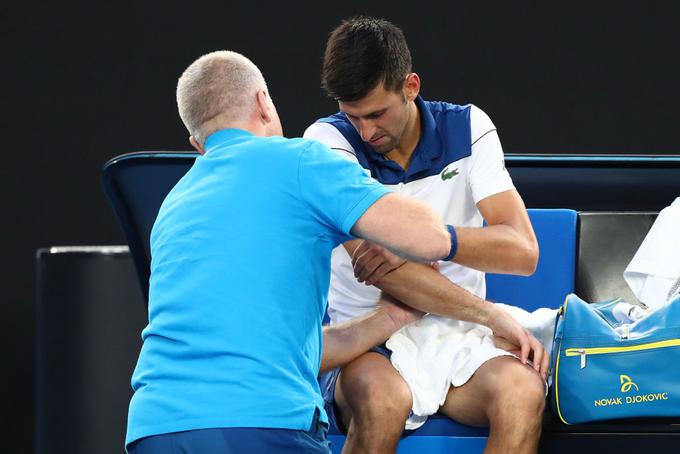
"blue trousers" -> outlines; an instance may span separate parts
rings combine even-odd
[[[309,431],[282,429],[250,428],[226,428],[204,429],[172,433],[146,437],[131,443],[127,448],[129,454],[255,454],[261,453],[294,454],[330,454],[330,443],[326,438],[328,428],[326,424],[319,421],[317,411]]]

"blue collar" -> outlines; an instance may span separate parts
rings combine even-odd
[[[407,172],[395,162],[376,152],[364,142],[354,127],[341,112],[319,120],[320,123],[332,123],[351,145],[360,164],[371,172],[372,176],[384,184],[406,183],[440,173],[447,165],[471,154],[470,125],[470,107],[438,102],[426,102],[419,95],[415,100],[420,116],[420,138],[411,156]]]
[[[414,174],[430,168],[430,162],[440,157],[443,151],[442,143],[437,130],[437,126],[434,118],[430,110],[426,105],[422,98],[418,96],[415,101],[420,113],[421,123],[421,135],[417,145],[412,155],[409,167],[408,174]]]
[[[215,149],[235,139],[254,136],[252,133],[241,129],[230,128],[217,131],[207,137],[204,143],[204,149],[206,154]]]
[[[374,151],[371,147],[366,144],[364,149],[366,153],[366,157],[376,165],[381,165],[391,167],[395,170],[400,170],[407,176],[420,172],[429,168],[431,161],[441,156],[443,150],[441,145],[441,141],[438,135],[434,118],[420,95],[415,100],[416,105],[420,114],[420,138],[412,154],[408,170],[404,171],[398,164],[385,156]]]

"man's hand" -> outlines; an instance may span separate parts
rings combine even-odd
[[[354,268],[354,273],[359,282],[365,282],[366,285],[373,285],[380,280],[383,276],[404,264],[406,260],[396,255],[385,248],[368,241],[364,241],[355,250],[352,256],[352,264]]]
[[[505,350],[518,356],[524,365],[530,360],[534,369],[545,379],[547,379],[550,359],[542,345],[532,334],[527,331],[511,316],[506,312],[501,309],[496,309],[494,317],[487,326],[494,332],[494,342],[497,347]]]
[[[381,297],[376,305],[376,311],[382,311],[388,315],[393,322],[395,331],[423,317],[425,313],[405,305],[401,303],[389,295],[382,292]]]

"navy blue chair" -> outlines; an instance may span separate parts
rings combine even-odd
[[[125,235],[136,270],[145,303],[148,304],[148,297],[150,270],[150,233],[163,200],[181,177],[189,170],[198,154],[190,152],[140,152],[127,154],[113,158],[104,165],[102,179],[105,193]]]
[[[142,153],[119,156],[106,163],[103,170],[103,181],[105,192],[118,219],[128,242],[144,297],[148,301],[148,285],[150,260],[149,239],[151,230],[161,204],[168,192],[193,164],[197,154],[184,152]],[[561,304],[567,293],[573,291],[575,278],[577,215],[575,211],[556,209],[535,209],[528,211],[538,239],[541,253],[536,273],[530,277],[487,275],[487,297],[491,300],[519,306],[530,310],[540,307],[555,307]],[[458,452],[473,453],[483,451],[489,430],[457,424],[447,418],[435,415],[422,427],[405,435],[399,446],[400,452],[452,452],[453,448]],[[338,433],[329,434],[334,452],[340,452],[345,437]]]
[[[568,208],[581,211],[659,211],[677,197],[680,174],[680,156],[613,156],[575,155],[535,155],[507,154],[505,161],[514,183],[529,208]],[[103,181],[105,192],[120,223],[130,248],[145,299],[148,298],[149,258],[149,234],[161,203],[168,192],[192,165],[197,154],[193,152],[138,152],[115,157],[105,164],[103,170]],[[622,198],[622,194],[629,194],[630,188],[636,188],[632,196]]]
[[[487,299],[523,308],[530,311],[543,307],[557,308],[563,303],[566,295],[573,292],[575,287],[578,244],[577,237],[579,217],[577,211],[565,209],[529,209],[528,211],[539,245],[540,252],[538,265],[534,274],[528,277],[486,273]]]
[[[564,208],[596,212],[596,216],[578,216],[581,232],[586,221],[599,219],[610,211],[633,212],[637,211],[658,212],[678,195],[680,176],[680,156],[644,156],[506,155],[506,165],[527,206],[535,208]],[[191,166],[197,155],[191,152],[143,152],[119,156],[106,163],[103,170],[104,189],[128,242],[142,292],[147,300],[150,259],[149,252],[149,235],[161,203],[169,191]],[[599,451],[600,446],[626,451],[631,449],[673,453],[680,438],[680,425],[675,421],[632,421],[574,426],[564,426],[546,413],[540,451],[561,454],[577,451],[583,454]],[[560,305],[564,293],[573,289],[572,281],[571,264],[558,269],[553,262],[546,262],[552,248],[569,251],[575,239],[567,241],[556,235],[557,230],[536,210],[529,210],[542,251],[538,272],[531,278],[496,276],[488,275],[488,299],[529,308]],[[404,437],[398,452],[463,452],[468,453],[481,452],[486,442],[487,430],[465,427],[435,415],[423,427]],[[578,273],[576,277],[578,292],[590,299],[602,293],[603,268],[592,259],[604,246],[598,229],[590,235],[578,235]],[[620,282],[613,283],[608,276],[606,290],[619,291]],[[343,440],[339,435],[333,434],[335,453]],[[557,290],[553,296],[543,288],[543,284]],[[612,225],[620,225],[620,220],[612,218]],[[602,253],[611,260],[611,250]],[[562,216],[551,209],[552,216]]]

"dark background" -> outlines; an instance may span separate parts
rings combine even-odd
[[[677,4],[656,2],[406,2],[318,3],[271,2],[89,2],[7,5],[2,12],[4,146],[2,177],[3,236],[2,309],[2,437],[3,452],[31,452],[33,428],[34,265],[36,248],[55,245],[122,244],[124,240],[103,194],[100,181],[101,165],[116,155],[141,150],[188,150],[187,135],[176,113],[174,90],[178,75],[199,55],[219,48],[241,51],[261,67],[280,113],[287,136],[299,136],[314,119],[335,111],[335,105],[321,93],[319,78],[321,56],[328,33],[342,18],[361,13],[386,17],[403,28],[413,53],[414,69],[422,78],[424,98],[479,105],[497,125],[506,152],[663,154],[680,153],[680,140],[676,135],[680,49],[677,26],[680,16]]]

